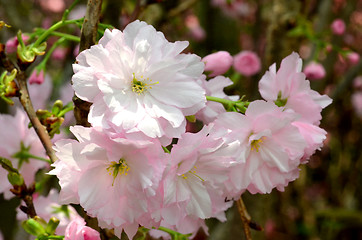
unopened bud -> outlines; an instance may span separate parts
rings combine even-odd
[[[37,236],[38,236],[42,235],[46,233],[44,228],[41,223],[32,218],[31,218],[27,220],[22,222],[22,226],[26,232],[27,232],[32,235]]]
[[[16,185],[19,186],[23,185],[24,181],[23,177],[19,174],[14,172],[9,172],[7,176],[9,181],[12,185]]]

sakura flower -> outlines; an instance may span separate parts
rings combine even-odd
[[[47,162],[34,159],[29,155],[44,158],[46,157],[44,149],[33,128],[28,128],[29,121],[24,111],[17,109],[14,117],[7,114],[0,114],[0,156],[11,160],[13,167],[17,168],[22,175],[26,184],[31,184],[34,180],[36,171],[43,167],[47,166]],[[14,195],[9,191],[12,187],[7,178],[7,171],[0,167],[0,192],[5,194],[3,195],[8,199]]]
[[[205,77],[199,78],[198,83],[206,90],[206,95],[236,101],[239,97],[236,95],[232,96],[228,96],[224,93],[223,89],[228,86],[234,83],[228,78],[222,76],[218,76],[214,78],[206,81]],[[226,111],[222,104],[216,102],[208,101],[205,107],[196,114],[196,118],[202,121],[207,124],[213,121],[221,113],[227,112]]]
[[[332,22],[331,27],[331,29],[334,34],[338,35],[342,35],[345,31],[346,27],[345,22],[341,19],[336,19]]]
[[[85,224],[85,220],[79,217],[70,222],[67,227],[65,231],[65,235],[64,240],[100,240],[100,233],[95,230],[89,227],[85,226],[86,222]]]
[[[270,102],[259,100],[250,103],[244,115],[232,112],[228,112],[220,115],[215,121],[215,125],[226,128],[227,134],[224,138],[233,141],[237,140],[241,154],[239,162],[231,168],[229,184],[225,184],[229,189],[230,197],[237,197],[247,189],[250,193],[270,193],[273,188],[283,191],[284,187],[291,181],[295,180],[298,176],[299,171],[298,167],[303,156],[306,144],[304,139],[296,127],[291,124],[296,117],[293,112],[283,111],[274,104]]]
[[[251,76],[259,72],[261,68],[261,64],[260,59],[254,52],[250,51],[242,51],[234,57],[234,61],[233,65],[235,70],[242,74],[246,76]]]
[[[73,207],[64,205],[63,206],[58,203],[58,199],[59,195],[55,189],[52,189],[46,197],[43,196],[33,195],[33,203],[38,215],[47,222],[48,222],[51,217],[55,217],[59,220],[59,224],[56,230],[56,235],[64,235],[66,228],[71,221],[81,218]],[[27,219],[27,215],[18,209],[17,219],[22,221]]]
[[[201,60],[206,63],[205,64],[205,71],[211,71],[210,75],[208,76],[213,77],[226,73],[233,63],[233,57],[228,52],[224,51],[220,51],[213,53],[206,56]]]
[[[115,140],[110,139],[108,135],[94,128],[85,128],[78,126],[69,128],[79,141],[71,140],[60,140],[55,143],[55,149],[58,160],[52,165],[56,168],[49,173],[57,176],[61,187],[59,202],[63,204],[72,203],[79,203],[90,216],[97,217],[101,227],[114,228],[116,233],[120,236],[123,229],[131,239],[137,231],[139,223],[138,218],[147,212],[147,199],[155,195],[165,167],[167,156],[158,142],[134,141],[119,138]]]
[[[173,146],[171,154],[171,163],[163,180],[164,190],[164,208],[162,211],[162,215],[165,221],[172,225],[177,226],[180,220],[184,219],[186,216],[204,219],[218,216],[231,206],[230,203],[224,201],[225,197],[225,191],[224,183],[228,178],[227,174],[229,170],[229,166],[235,161],[235,144],[224,144],[224,140],[209,135],[212,125],[204,127],[205,128],[196,134],[188,133],[183,134],[176,145]]]
[[[275,63],[272,65],[259,82],[259,92],[264,99],[268,101],[274,101],[278,106],[282,106],[287,109],[291,109],[300,115],[300,121],[303,121],[318,125],[321,118],[321,110],[330,104],[333,101],[326,95],[321,95],[310,88],[310,82],[305,78],[305,74],[301,72],[302,65],[302,61],[297,53],[293,52],[292,54],[283,59],[280,67],[277,72]]]
[[[316,62],[312,62],[305,66],[305,68],[304,71],[303,71],[307,78],[311,80],[318,80],[323,78],[327,75],[326,74],[325,70],[322,64]]]
[[[93,46],[89,49],[82,52],[77,58],[77,64],[73,65],[74,72],[73,81],[73,87],[77,96],[86,101],[93,102],[89,113],[88,120],[93,126],[100,126],[109,132],[120,133],[129,133],[140,132],[151,138],[162,137],[171,138],[180,136],[185,130],[186,121],[185,116],[192,115],[205,106],[205,92],[196,82],[203,72],[204,65],[198,56],[191,54],[180,54],[188,45],[187,41],[168,42],[162,33],[157,31],[151,26],[137,20],[126,27],[123,32],[116,30],[106,30],[105,34],[100,40],[98,45]]]
[[[327,138],[326,137],[327,132],[323,129],[315,125],[309,123],[297,121],[295,121],[291,124],[296,127],[297,127],[299,131],[304,138],[306,142],[307,146],[304,152],[304,155],[302,160],[308,160],[310,156],[314,154],[316,150],[320,150],[323,145],[323,141]]]

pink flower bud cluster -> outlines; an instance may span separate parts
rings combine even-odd
[[[77,97],[93,103],[87,120],[93,125],[89,128],[78,126],[69,128],[77,140],[67,139],[56,141],[55,148],[58,159],[53,165],[54,169],[49,173],[57,176],[61,187],[60,204],[80,204],[89,215],[97,218],[100,227],[113,228],[116,235],[120,236],[123,230],[131,238],[135,235],[140,225],[150,229],[162,226],[186,234],[195,234],[200,227],[207,230],[204,220],[213,217],[226,221],[225,212],[233,203],[227,199],[237,199],[245,190],[254,193],[269,193],[275,188],[281,190],[298,176],[300,164],[306,162],[313,152],[322,147],[326,132],[319,127],[322,109],[331,103],[331,99],[310,89],[309,82],[301,71],[302,61],[295,52],[283,60],[279,71],[273,64],[260,81],[259,90],[264,100],[252,101],[244,114],[229,112],[206,102],[206,93],[227,100],[237,100],[235,96],[226,96],[222,89],[233,82],[221,75],[207,81],[203,73],[204,65],[197,55],[180,53],[187,47],[187,42],[168,42],[163,35],[145,22],[135,21],[127,26],[124,31],[108,30],[98,44],[80,53],[74,66],[73,85]],[[205,125],[198,133],[185,133],[186,116],[195,115],[197,119],[204,121]],[[218,69],[217,63],[210,70],[216,75],[226,72],[231,63],[229,54],[219,53],[225,56],[225,64]],[[248,53],[244,65],[257,61],[254,55]],[[247,67],[249,74],[260,70],[260,61],[258,68]],[[207,66],[214,63],[214,55],[205,60]],[[178,143],[166,148],[172,138],[178,138]],[[67,234],[77,232],[78,227],[69,227]]]

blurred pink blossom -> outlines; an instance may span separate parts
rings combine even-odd
[[[362,118],[362,91],[359,91],[357,92],[353,94],[352,93],[351,99],[352,105],[357,115],[361,118]]]
[[[346,27],[345,22],[341,19],[336,19],[332,22],[331,27],[331,29],[334,34],[338,35],[342,35],[345,31]]]
[[[190,30],[191,36],[192,37],[197,41],[201,41],[205,39],[206,36],[206,32],[205,31],[201,26],[198,19],[195,15],[188,15],[185,20],[185,24],[188,28]]]
[[[353,87],[358,90],[362,90],[362,75],[358,76],[353,80]]]
[[[91,228],[86,226],[84,219],[79,217],[70,222],[67,227],[66,227],[64,240],[100,240],[100,233],[97,231]]]
[[[12,38],[11,38],[7,41],[5,45],[6,49],[6,52],[9,54],[17,51],[17,47],[19,43],[17,38],[16,36]],[[22,38],[25,44],[26,44],[26,43],[29,38],[29,36],[24,34],[22,34]]]
[[[261,68],[261,64],[260,59],[257,55],[257,54],[251,51],[246,51],[241,52],[235,56],[234,57],[234,61],[233,65],[236,71],[246,76],[251,76],[259,72]]]
[[[14,155],[22,150],[28,149],[27,151],[31,154],[39,157],[46,158],[45,151],[40,141],[33,128],[28,128],[29,119],[24,111],[18,108],[16,108],[15,116],[7,114],[0,114],[0,156],[9,159],[12,163],[13,167],[17,168],[22,175],[26,184],[28,185],[32,184],[35,178],[35,173],[41,168],[48,166],[48,163],[30,158],[28,160],[24,159],[15,158]],[[15,195],[9,191],[12,187],[7,178],[7,171],[1,167],[0,170],[0,193],[4,193],[4,197],[8,199]]]
[[[355,65],[358,64],[358,63],[360,59],[360,55],[358,53],[354,52],[351,52],[347,54],[347,58],[349,62],[351,65]]]
[[[220,51],[213,53],[206,56],[201,60],[205,63],[205,67],[204,71],[208,71],[212,72],[208,76],[213,77],[226,73],[233,63],[233,58],[228,52],[224,51]]]
[[[308,64],[307,64],[304,69],[303,71],[306,76],[307,79],[314,80],[318,80],[323,78],[327,75],[326,74],[325,70],[322,64],[316,62],[312,62]]]
[[[67,49],[63,47],[59,47],[55,49],[52,54],[52,59],[60,61],[63,61],[65,58],[67,53]]]
[[[65,7],[66,7],[65,2],[64,0],[39,0],[40,5],[44,10],[56,13],[60,13],[60,12],[64,11]]]

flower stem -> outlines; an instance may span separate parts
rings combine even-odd
[[[78,19],[74,20],[62,20],[56,23],[50,27],[50,28],[43,32],[43,33],[35,42],[33,46],[35,48],[41,44],[44,40],[56,30],[59,28],[69,24],[73,24],[78,22],[82,19]]]
[[[251,222],[251,218],[247,211],[244,203],[241,196],[240,197],[238,201],[237,199],[237,205],[238,209],[243,225],[245,235],[247,240],[252,240],[250,228],[249,223]]]

